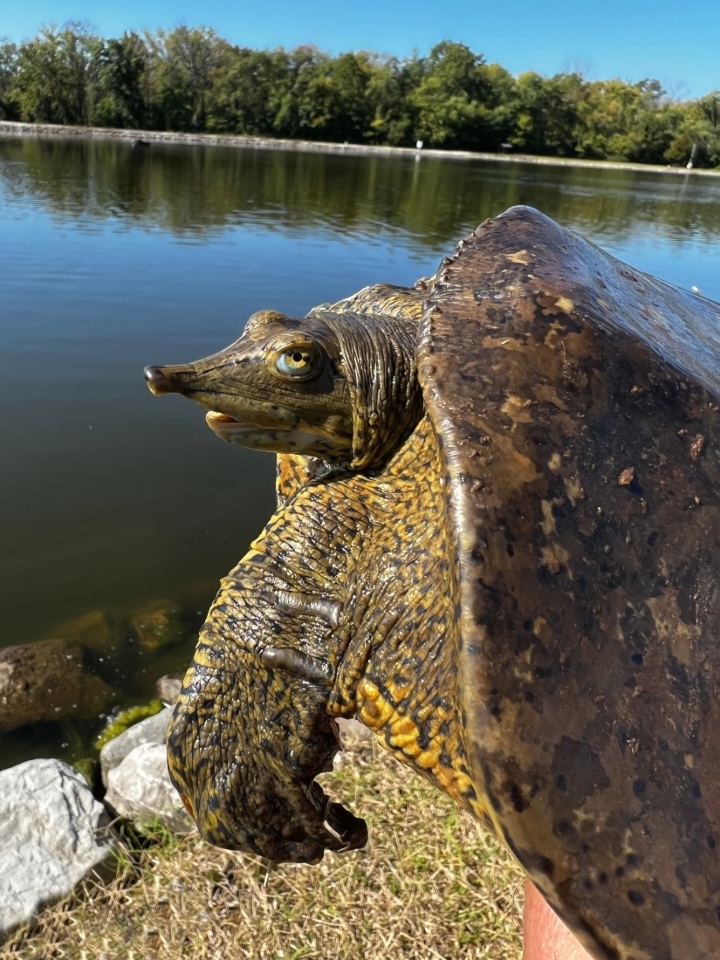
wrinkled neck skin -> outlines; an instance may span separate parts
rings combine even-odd
[[[348,324],[348,314],[321,314],[323,318],[340,343],[344,371],[350,392],[353,417],[351,469],[357,471],[381,468],[394,452],[401,448],[418,422],[423,410],[422,394],[417,381],[415,359],[416,324],[398,317],[378,316],[360,316],[358,324]]]
[[[171,776],[194,813],[204,838],[223,847],[249,850],[274,860],[318,861],[326,849],[341,850],[365,845],[365,824],[326,798],[313,778],[330,767],[338,744],[333,717],[356,715],[375,731],[381,743],[478,815],[483,816],[468,776],[455,703],[449,696],[454,643],[450,576],[443,511],[438,499],[437,447],[428,421],[424,418],[410,439],[381,474],[337,476],[302,487],[273,518],[249,552],[224,581],[206,622],[176,710],[168,745]]]

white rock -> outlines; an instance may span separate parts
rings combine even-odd
[[[119,765],[108,771],[105,803],[120,815],[134,821],[140,830],[159,821],[174,833],[190,833],[195,827],[194,822],[185,810],[178,794],[172,785],[167,768],[167,753],[164,741],[160,743],[144,742],[134,748]]]
[[[103,746],[100,753],[101,774],[104,785],[108,786],[108,772],[121,764],[125,757],[137,747],[143,744],[164,744],[170,718],[173,712],[172,707],[168,707],[156,714],[133,725]]]
[[[0,934],[30,919],[40,907],[65,895],[92,869],[99,866],[113,851],[115,843],[104,807],[95,800],[84,779],[72,767],[58,760],[30,760],[0,773]]]

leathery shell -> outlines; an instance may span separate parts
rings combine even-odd
[[[632,960],[695,960],[720,957],[720,644],[718,639],[720,532],[720,306],[636,272],[530,208],[515,208],[480,227],[440,269],[421,326],[417,368],[447,470],[444,492],[456,534],[457,617],[461,626],[458,673],[470,765],[475,782],[489,800],[496,829],[544,894],[596,956]]]

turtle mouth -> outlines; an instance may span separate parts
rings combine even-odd
[[[227,442],[260,449],[267,449],[273,451],[277,449],[279,440],[288,435],[288,431],[277,425],[270,426],[261,422],[261,418],[257,416],[252,419],[241,421],[228,414],[210,408],[205,415],[206,423],[216,436]]]
[[[206,422],[215,435],[227,442],[242,442],[239,438],[242,436],[247,438],[248,428],[243,426],[238,420],[227,414],[214,410],[209,410],[205,416]]]

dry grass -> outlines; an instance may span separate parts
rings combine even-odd
[[[367,850],[339,857],[328,854],[319,866],[270,866],[256,859],[211,848],[195,837],[167,842],[140,853],[135,864],[127,860],[111,885],[94,885],[44,911],[33,926],[16,931],[0,950],[0,959],[57,960],[234,960],[240,958],[283,960],[353,960],[385,956],[413,960],[452,960],[456,958],[520,960],[521,876],[489,835],[430,786],[372,747],[355,744],[338,770],[323,778],[323,786],[368,820],[371,837]]]

